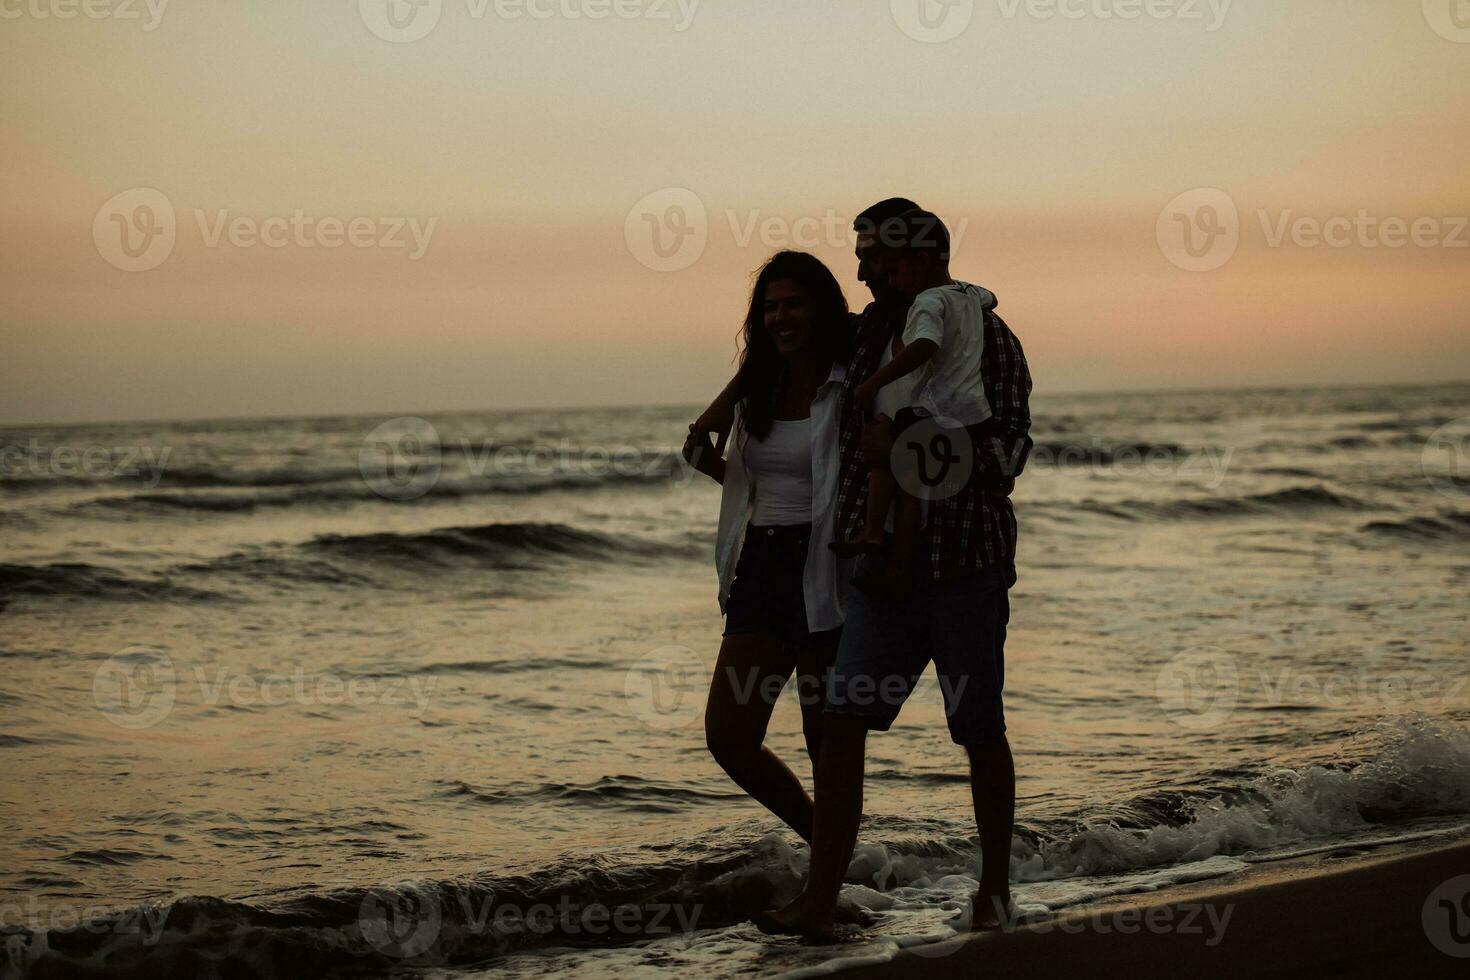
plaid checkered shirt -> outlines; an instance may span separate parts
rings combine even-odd
[[[1018,526],[1009,496],[1031,450],[1029,400],[1032,383],[1022,345],[1002,319],[991,308],[986,311],[982,380],[993,418],[967,429],[975,455],[970,480],[953,496],[929,501],[926,530],[931,576],[936,581],[963,576],[986,567],[1015,561]],[[854,318],[853,349],[843,387],[839,443],[840,469],[837,496],[837,532],[840,538],[858,535],[864,523],[869,471],[862,459],[861,438],[865,420],[853,397],[854,389],[879,368],[884,347],[903,326],[903,315],[886,315],[874,303]]]

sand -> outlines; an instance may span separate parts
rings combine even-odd
[[[1120,898],[1077,909],[1055,919],[899,953],[891,961],[841,972],[844,977],[1175,977],[1371,977],[1376,978],[1470,976],[1470,880],[1449,882],[1458,876],[1470,876],[1470,841],[1446,846],[1442,839],[1432,845],[1405,845],[1369,852],[1346,850],[1257,865],[1229,878],[1171,888],[1168,893]],[[1442,898],[1454,902],[1454,909],[1439,905]]]

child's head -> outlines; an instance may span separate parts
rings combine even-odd
[[[947,228],[936,214],[920,209],[915,209],[904,213],[891,225],[893,236],[889,243],[892,248],[890,286],[910,298],[927,289],[951,281],[948,264],[950,256],[951,242]]]

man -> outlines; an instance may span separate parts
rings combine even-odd
[[[998,925],[1009,903],[1009,863],[1016,783],[1001,701],[1009,589],[1014,583],[1017,527],[1009,495],[1030,451],[1030,376],[1021,345],[997,314],[992,296],[985,311],[983,384],[993,417],[980,425],[953,431],[944,444],[958,447],[972,468],[968,480],[954,492],[928,500],[924,528],[917,537],[913,589],[897,600],[848,591],[841,644],[829,681],[822,743],[815,771],[815,807],[810,871],[803,892],[787,906],[754,918],[763,932],[796,934],[819,942],[832,939],[838,894],[854,848],[862,812],[866,737],[869,730],[886,731],[931,660],[939,672],[952,739],[967,751],[982,860],[981,883],[972,906],[970,927],[980,930]],[[869,466],[888,464],[895,441],[892,421],[882,415],[869,422],[858,407],[853,390],[878,371],[886,348],[903,328],[908,302],[888,280],[904,214],[918,208],[911,200],[890,199],[872,206],[856,218],[858,274],[875,299],[856,319],[853,352],[844,384],[836,529],[839,540],[854,537],[864,525]],[[713,409],[692,428],[714,428],[720,414]]]

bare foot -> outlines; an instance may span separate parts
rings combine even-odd
[[[1011,921],[1011,902],[1009,890],[987,895],[979,892],[973,897],[970,924],[971,931],[982,931],[1000,929]]]
[[[803,894],[783,908],[764,912],[752,916],[752,921],[761,932],[770,935],[795,935],[812,942],[830,943],[835,941],[834,914],[830,909],[826,915],[822,915],[808,905]]]

